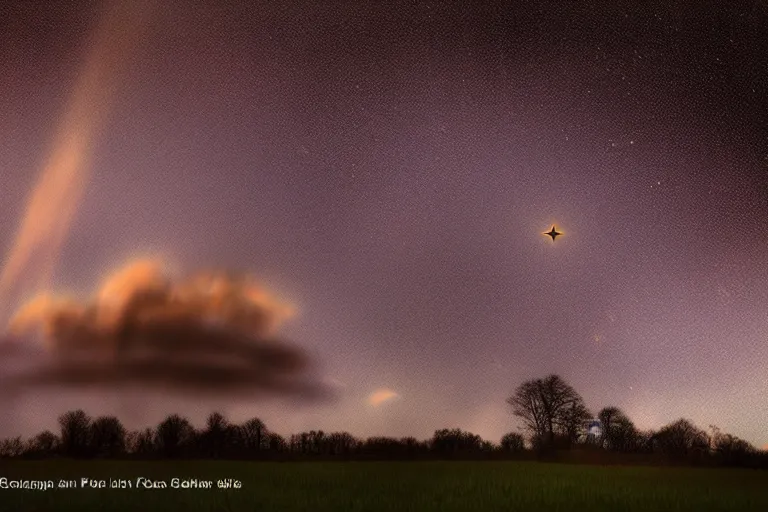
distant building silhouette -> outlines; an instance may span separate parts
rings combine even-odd
[[[582,442],[591,444],[595,444],[599,443],[603,433],[603,427],[601,421],[597,417],[584,422],[582,428],[582,434],[580,440]]]

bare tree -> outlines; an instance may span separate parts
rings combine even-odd
[[[156,436],[153,428],[145,428],[144,430],[132,432],[126,436],[126,447],[128,452],[134,455],[141,456],[148,456],[156,452],[155,441]]]
[[[324,431],[321,430],[317,431],[313,430],[309,432],[308,442],[309,440],[309,449],[310,453],[315,454],[319,454],[323,452],[325,448],[326,444],[326,435]]]
[[[717,462],[726,465],[748,465],[751,460],[754,459],[758,451],[753,445],[737,437],[730,434],[724,433],[716,426],[710,425],[712,433],[710,437],[710,448]]]
[[[70,457],[80,457],[87,456],[89,451],[90,431],[91,418],[82,410],[76,410],[67,412],[59,417],[58,421],[61,428],[61,446],[63,454]]]
[[[623,411],[617,407],[605,407],[597,414],[602,426],[601,445],[605,448],[615,451],[636,451],[639,444],[639,433],[633,423]]]
[[[524,437],[520,433],[512,432],[504,435],[501,439],[500,444],[502,451],[510,453],[518,453],[524,451]]]
[[[453,454],[478,452],[482,451],[482,446],[483,440],[477,435],[457,429],[443,429],[435,431],[431,443],[432,450],[437,453],[443,455],[453,455]]]
[[[97,456],[102,457],[115,457],[124,454],[126,450],[126,431],[119,419],[113,416],[100,417],[93,421],[90,427],[90,438],[92,453]]]
[[[208,457],[218,458],[223,456],[231,446],[235,439],[233,435],[233,428],[222,414],[215,412],[208,415],[206,428],[200,436],[201,446],[204,455]]]
[[[268,439],[268,432],[264,423],[259,418],[252,418],[238,427],[239,433],[245,452],[252,456],[256,455],[264,449]]]
[[[566,439],[569,445],[577,442],[584,429],[584,423],[591,418],[591,414],[581,400],[577,400],[572,402],[569,406],[564,407],[561,413],[557,415],[555,421],[557,432]]]
[[[653,453],[654,448],[656,433],[654,430],[647,430],[643,431],[636,431],[636,440],[635,444],[634,451],[641,453]]]
[[[708,451],[709,447],[709,439],[706,433],[694,425],[691,421],[682,418],[661,428],[654,436],[655,444],[656,448],[663,454],[674,457],[685,457],[700,456]]]
[[[429,449],[429,442],[420,441],[413,437],[409,436],[409,437],[400,438],[399,442],[403,447],[404,452],[407,456],[411,457],[415,457],[421,454],[427,453]]]
[[[176,414],[169,416],[159,424],[156,430],[156,446],[166,457],[178,457],[193,438],[194,434],[194,429],[188,420]]]
[[[334,455],[348,455],[353,452],[357,444],[355,439],[349,432],[336,432],[331,434],[328,436],[329,454]]]
[[[269,452],[276,454],[281,453],[287,452],[289,448],[288,442],[281,436],[279,434],[267,432],[266,437],[267,441],[266,442]]]
[[[554,374],[542,379],[529,380],[520,385],[512,396],[506,401],[513,407],[513,414],[521,418],[524,422],[524,426],[533,436],[535,442],[543,447],[550,447],[554,445],[555,435],[559,433],[570,436],[580,426],[587,411],[582,398],[575,390],[560,377]]]
[[[32,439],[30,443],[30,450],[35,456],[42,457],[51,457],[59,450],[59,438],[49,430],[45,430]]]

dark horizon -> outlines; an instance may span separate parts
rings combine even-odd
[[[269,460],[421,460],[438,459],[495,460],[514,459],[596,464],[673,465],[768,468],[768,450],[761,450],[715,426],[710,426],[708,433],[683,417],[655,431],[639,431],[620,408],[608,407],[599,410],[596,423],[583,407],[582,397],[556,374],[522,383],[509,400],[516,414],[528,426],[518,432],[508,432],[499,440],[489,440],[459,428],[440,428],[427,440],[410,437],[375,436],[360,438],[345,431],[327,432],[315,429],[285,436],[271,430],[260,418],[253,417],[237,425],[218,412],[210,412],[203,427],[196,427],[186,417],[170,413],[159,424],[128,431],[119,418],[112,416],[93,417],[81,409],[67,412],[58,417],[59,434],[47,430],[25,438],[0,439],[0,459],[190,459]],[[553,410],[552,422],[543,417],[533,421],[534,416],[542,414],[546,409],[531,404],[530,400],[556,399],[563,393],[575,401],[573,406],[563,402]]]

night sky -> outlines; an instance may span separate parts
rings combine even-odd
[[[199,1],[184,3],[164,2],[154,10],[111,93],[109,114],[95,127],[86,182],[55,258],[51,290],[90,294],[108,273],[138,257],[162,257],[175,269],[221,268],[252,272],[273,295],[294,306],[297,314],[280,328],[281,335],[308,351],[337,398],[301,406],[279,399],[206,405],[157,393],[140,400],[133,426],[155,423],[171,412],[187,413],[197,425],[215,406],[236,421],[257,415],[282,435],[304,429],[347,430],[355,435],[430,436],[436,428],[460,427],[495,441],[518,426],[505,400],[523,380],[557,372],[582,394],[593,413],[608,405],[620,406],[642,428],[657,428],[682,416],[705,428],[712,423],[761,447],[768,441],[768,6],[763,2],[661,2],[655,8],[634,2],[487,2],[485,7],[434,2],[244,2]],[[104,10],[99,2],[40,2],[0,8],[0,248],[10,255],[28,200],[49,159],[87,59],[91,36]],[[18,407],[15,428],[30,434],[55,426],[56,415],[71,407],[121,414],[115,397],[47,392],[30,396]],[[34,265],[19,276],[17,302],[37,291]],[[543,234],[554,225],[564,234],[555,241]]]

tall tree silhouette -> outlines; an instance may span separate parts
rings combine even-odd
[[[437,454],[444,455],[454,455],[480,452],[482,449],[482,439],[478,436],[469,432],[462,431],[461,429],[456,428],[454,429],[443,429],[435,431],[431,444],[433,449]]]
[[[259,418],[251,418],[238,427],[240,437],[243,444],[243,450],[248,454],[252,456],[257,456],[266,448],[268,449],[268,436],[268,432],[264,423]]]
[[[429,443],[425,441],[420,441],[413,437],[409,436],[409,437],[400,438],[399,442],[402,446],[403,453],[409,458],[416,457],[423,454],[427,453],[429,449]]]
[[[534,441],[542,447],[551,448],[554,444],[556,433],[570,435],[576,427],[576,421],[583,417],[586,410],[582,397],[568,384],[560,376],[552,374],[542,379],[534,379],[525,382],[518,387],[515,392],[507,401],[513,408],[513,414],[523,420],[525,428],[533,435]]]
[[[617,419],[624,413],[617,407],[611,405],[600,410],[597,416],[600,421],[601,429],[602,429],[600,441],[600,446],[604,448],[611,449],[612,447],[611,436],[611,432]]]
[[[633,423],[623,411],[617,407],[605,407],[597,414],[602,426],[601,446],[610,450],[628,452],[637,450],[639,442],[639,433]]]
[[[90,432],[91,418],[81,409],[67,412],[60,416],[58,420],[61,430],[61,448],[64,455],[70,457],[84,457],[89,455],[90,442]]]
[[[93,454],[98,457],[116,457],[124,454],[126,449],[126,431],[119,419],[113,416],[104,416],[96,419],[91,423],[90,432],[91,449]]]
[[[289,439],[289,448],[291,453],[298,454],[303,454],[306,452],[307,440],[307,433],[301,433],[299,434],[292,434]]]
[[[151,428],[146,428],[140,431],[136,431],[129,433],[126,437],[127,450],[132,454],[138,456],[145,457],[156,453],[156,432]]]
[[[308,433],[308,439],[309,453],[314,455],[322,453],[324,451],[326,444],[325,440],[326,436],[325,432],[321,430],[317,431],[313,430]]]
[[[695,426],[691,421],[682,418],[661,428],[654,437],[655,446],[659,452],[672,457],[681,458],[685,457],[690,458],[700,458],[702,454],[708,452],[709,444],[709,439],[706,432]]]
[[[589,411],[581,400],[574,400],[571,404],[564,407],[561,413],[556,416],[555,422],[557,431],[567,442],[570,445],[577,442],[582,433],[584,423],[592,417]]]
[[[518,453],[524,451],[524,437],[520,433],[512,432],[506,434],[501,438],[500,445],[501,450],[508,453]]]
[[[207,457],[220,458],[233,452],[237,439],[235,435],[235,429],[221,413],[215,412],[209,415],[206,422],[206,427],[200,436],[202,454]]]
[[[656,433],[654,430],[646,430],[644,431],[636,431],[636,437],[635,446],[633,451],[646,454],[653,453]]]
[[[177,413],[169,416],[157,426],[155,439],[156,445],[161,454],[171,458],[180,456],[188,447],[194,436],[194,429],[187,419],[181,417]]]
[[[331,455],[349,455],[354,452],[357,446],[357,441],[350,433],[344,432],[334,432],[328,436],[328,440],[329,448],[328,453]]]
[[[49,430],[45,430],[35,437],[29,445],[33,455],[43,457],[50,457],[56,454],[59,449],[59,438]]]
[[[275,433],[268,432],[266,436],[267,442],[266,440],[267,449],[270,454],[281,454],[289,451],[289,447],[288,443],[285,438]]]
[[[724,433],[717,427],[711,425],[710,447],[717,462],[721,464],[739,466],[749,465],[756,457],[758,450],[749,443],[733,435]]]

